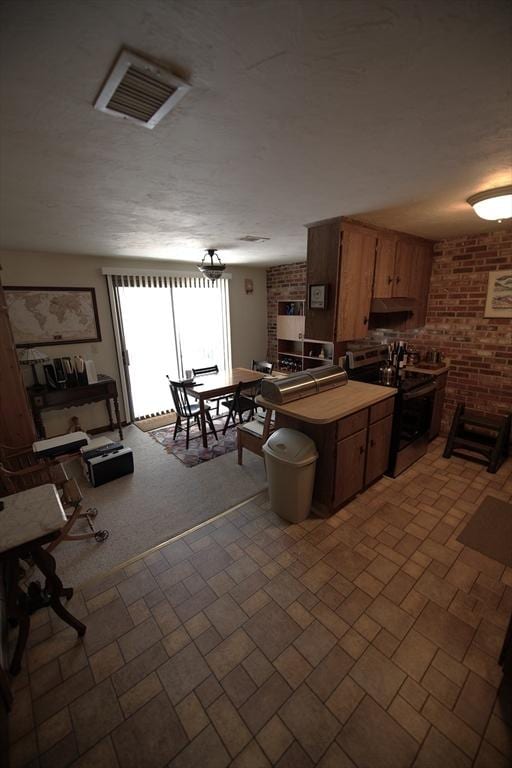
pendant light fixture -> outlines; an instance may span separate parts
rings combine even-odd
[[[473,195],[466,200],[473,208],[476,214],[481,218],[492,221],[501,221],[512,217],[512,185],[502,187],[484,191]]]
[[[221,261],[217,253],[216,249],[207,249],[200,265],[197,266],[198,270],[207,278],[213,282],[220,278],[225,269],[225,265],[221,263]],[[205,262],[208,255],[210,263]],[[214,263],[214,257],[217,259],[218,263]]]

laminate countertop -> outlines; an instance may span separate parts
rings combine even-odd
[[[274,404],[260,396],[256,397],[256,402],[263,407],[308,423],[325,424],[331,423],[392,397],[397,393],[397,389],[349,380],[346,385],[284,404]]]

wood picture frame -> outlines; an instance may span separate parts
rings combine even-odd
[[[484,317],[489,318],[512,318],[512,270],[498,270],[489,272],[488,279],[487,295],[484,313]]]
[[[328,284],[313,284],[309,286],[309,309],[326,309],[328,302]]]
[[[14,339],[17,348],[96,342],[101,341],[101,335],[95,289],[91,287],[6,286],[4,286],[5,298]]]

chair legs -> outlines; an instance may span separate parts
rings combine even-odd
[[[214,435],[216,440],[218,440],[217,433],[214,424],[213,420],[209,411],[207,411],[206,414],[206,418],[210,427],[210,428]]]
[[[186,451],[189,447],[190,437],[190,424],[192,419],[199,429],[201,429],[200,415],[198,414],[186,418],[186,427],[182,427],[181,420],[178,416],[176,421],[173,436],[173,440],[175,440],[179,431],[185,431],[186,441]],[[214,435],[216,440],[218,440],[218,436],[212,419],[210,411],[206,411],[205,416],[211,431]]]

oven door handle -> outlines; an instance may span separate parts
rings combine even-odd
[[[404,393],[402,397],[404,401],[412,400],[417,398],[435,393],[437,387],[436,382],[425,386],[418,389],[413,390],[407,393]]]

